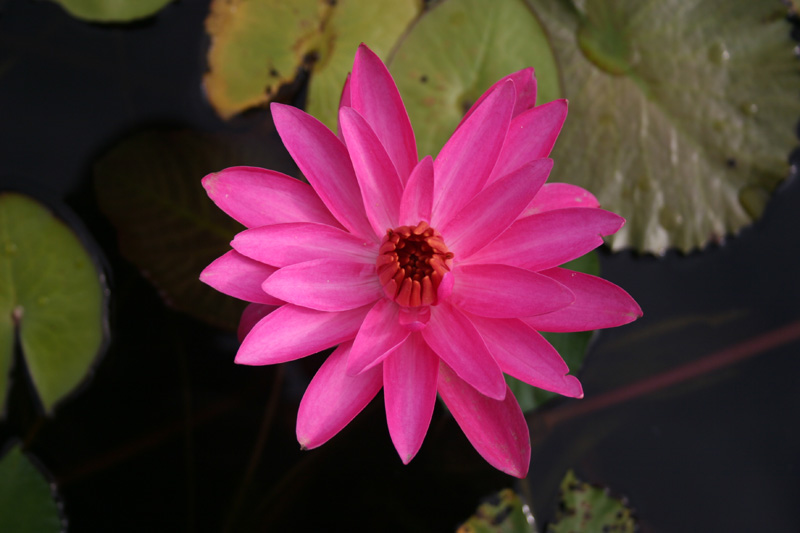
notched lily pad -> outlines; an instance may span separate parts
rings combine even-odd
[[[13,359],[14,331],[18,332],[23,359],[46,413],[51,413],[55,404],[79,385],[89,373],[93,363],[104,347],[108,332],[107,319],[107,290],[104,276],[73,231],[47,209],[29,197],[14,193],[1,193],[0,198],[0,411],[4,408],[10,370]]]
[[[63,518],[54,485],[48,480],[49,476],[42,472],[21,450],[18,445],[7,450],[0,460],[0,531],[20,533],[57,533],[66,530],[66,520]]]
[[[593,331],[579,332],[563,333],[541,332],[542,336],[557,350],[574,375],[581,367],[586,356]],[[505,375],[506,381],[524,413],[533,410],[550,400],[562,396],[552,392],[534,387],[511,376]],[[600,274],[599,260],[596,252],[591,252],[581,257],[562,265],[565,268],[597,276]]]
[[[794,128],[800,114],[800,78],[786,17],[787,7],[779,2],[755,2],[751,0],[714,0],[701,2],[613,0],[605,2],[553,2],[549,0],[529,0],[547,30],[562,75],[564,95],[570,102],[570,112],[552,157],[556,162],[553,180],[570,182],[593,191],[605,208],[625,216],[628,224],[608,240],[616,251],[626,247],[661,254],[670,246],[686,251],[723,239],[759,217],[771,193],[789,173],[788,155],[797,144]]]
[[[208,55],[210,70],[203,80],[209,100],[220,115],[227,118],[252,107],[265,104],[276,96],[280,88],[293,82],[303,68],[311,73],[306,109],[330,127],[336,125],[338,101],[346,75],[350,70],[356,49],[362,41],[384,59],[411,22],[419,15],[423,4],[418,0],[394,0],[390,2],[376,2],[372,0],[297,0],[290,2],[279,0],[214,0],[205,26],[213,42]]]
[[[624,498],[617,498],[611,495],[607,489],[589,484],[577,479],[573,471],[569,470],[562,481],[560,489],[561,499],[555,521],[548,525],[547,533],[577,533],[594,532],[621,533],[633,533],[639,529],[633,512]]]
[[[51,0],[61,6],[74,17],[91,22],[108,23],[124,23],[149,17],[157,13],[173,0]]]
[[[401,42],[390,63],[390,68],[404,100],[414,128],[420,155],[437,154],[467,111],[483,92],[502,77],[527,67],[535,68],[538,85],[537,104],[560,98],[556,64],[544,31],[534,14],[523,0],[494,0],[490,7],[481,0],[445,0],[422,16]]]
[[[529,512],[524,506],[518,495],[511,489],[504,489],[485,500],[477,509],[475,514],[457,529],[457,533],[535,533],[535,529],[528,520]]]

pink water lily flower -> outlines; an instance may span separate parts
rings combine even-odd
[[[287,105],[271,104],[272,115],[279,135],[309,184],[270,170],[237,166],[205,177],[202,183],[216,205],[247,227],[232,240],[232,249],[204,270],[200,279],[223,293],[251,302],[243,316],[239,334],[245,336],[235,360],[242,365],[266,365],[295,360],[338,345],[311,381],[299,407],[296,436],[304,448],[318,447],[339,432],[383,389],[389,434],[404,464],[420,450],[439,394],[473,446],[491,465],[513,476],[525,477],[531,456],[527,423],[504,378],[504,373],[537,387],[572,397],[583,397],[582,387],[557,352],[537,331],[567,332],[619,326],[642,316],[639,307],[624,290],[600,278],[560,268],[562,264],[592,250],[624,224],[623,218],[601,209],[591,193],[569,184],[545,184],[553,163],[548,157],[568,111],[564,99],[535,107],[536,85],[532,69],[521,70],[497,82],[475,103],[437,157],[418,158],[413,129],[393,79],[380,59],[362,44],[341,98],[338,136],[310,115]]]

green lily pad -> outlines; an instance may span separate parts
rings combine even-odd
[[[0,531],[20,533],[41,533],[65,531],[65,521],[61,515],[54,488],[43,473],[23,454],[19,446],[14,446],[0,460]]]
[[[457,533],[535,533],[535,530],[528,521],[521,499],[512,489],[504,489],[488,498],[477,508],[476,513],[457,529]]]
[[[157,13],[173,0],[52,0],[60,5],[74,17],[91,22],[110,23],[124,23],[149,17]]]
[[[628,223],[609,240],[614,250],[630,247],[659,254],[671,246],[688,251],[736,232],[759,216],[774,187],[789,174],[788,155],[796,144],[795,125],[800,115],[800,79],[786,15],[788,7],[776,1],[729,0],[641,2],[637,0],[611,0],[604,2],[529,0],[547,30],[562,75],[564,95],[570,102],[570,112],[554,152],[553,180],[573,183],[593,191],[605,208],[623,215]]]
[[[633,533],[637,528],[636,520],[631,509],[625,500],[611,496],[607,489],[590,485],[577,479],[573,471],[569,470],[563,480],[560,488],[561,500],[555,522],[548,525],[547,533],[583,533],[588,532]]]
[[[490,5],[481,0],[445,0],[423,15],[401,42],[390,63],[390,68],[403,98],[413,125],[420,155],[437,154],[467,111],[486,89],[504,76],[527,67],[534,67],[538,84],[537,104],[558,99],[561,93],[555,61],[544,31],[534,14],[522,0],[494,0]]]
[[[594,332],[590,331],[563,333],[541,332],[542,336],[557,350],[573,374],[581,367],[587,353],[590,340]],[[524,413],[533,410],[550,400],[561,396],[552,392],[534,387],[511,376],[505,375],[506,381]],[[599,261],[596,252],[591,252],[581,257],[562,265],[565,268],[597,276],[600,274]]]
[[[277,169],[281,166],[273,154],[277,154],[279,141],[276,135],[210,135],[188,130],[150,130],[141,132],[123,140],[97,161],[94,168],[95,188],[100,207],[117,229],[121,251],[157,289],[167,305],[218,327],[235,329],[244,306],[243,302],[222,294],[199,281],[199,273],[215,259],[230,250],[230,241],[243,227],[225,214],[212,203],[200,183],[203,176],[227,167],[246,165]]]
[[[386,57],[399,38],[422,10],[420,0],[397,0],[390,2],[375,2],[371,0],[341,0],[326,2],[315,0],[214,0],[205,26],[213,42],[207,57],[210,69],[204,80],[208,98],[219,114],[226,118],[272,100],[281,88],[294,82],[302,68],[310,71],[307,105],[308,111],[332,128],[336,125],[339,97],[358,45],[363,42],[382,58]]]
[[[46,413],[50,414],[55,404],[74,389],[83,381],[103,347],[107,332],[107,301],[105,279],[74,232],[44,207],[29,197],[14,193],[2,193],[0,197],[0,410],[3,409],[8,387],[8,376],[12,361],[14,330],[18,329],[23,358]]]

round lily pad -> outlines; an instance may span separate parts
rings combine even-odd
[[[83,381],[103,348],[107,337],[107,290],[104,276],[72,229],[33,199],[17,193],[1,193],[0,198],[0,406],[4,406],[8,385],[8,377],[13,359],[14,331],[18,331],[23,360],[46,412],[51,413],[54,405]]]
[[[48,480],[46,475],[22,452],[19,446],[13,446],[0,460],[0,531],[20,533],[44,533],[65,531],[65,521],[61,515],[54,488]]]
[[[789,174],[788,155],[797,144],[794,128],[800,114],[800,79],[784,3],[746,0],[663,0],[656,2],[609,0],[604,2],[529,0],[546,29],[562,75],[564,96],[570,100],[570,112],[552,156],[556,162],[551,179],[579,185],[593,192],[605,208],[625,216],[627,224],[609,240],[615,250],[630,247],[658,254],[673,246],[687,252],[735,232],[759,216],[775,186]]]
[[[173,0],[52,0],[60,5],[73,16],[90,22],[113,23],[124,23],[152,16],[169,4]]]
[[[530,67],[535,69],[538,87],[537,104],[559,99],[560,93],[558,73],[552,51],[542,27],[534,14],[523,0],[496,0],[490,3],[479,0],[445,0],[426,12],[402,40],[392,58],[389,66],[403,98],[413,125],[420,155],[436,155],[473,103],[496,81],[513,72]]]

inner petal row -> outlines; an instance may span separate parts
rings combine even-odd
[[[452,265],[453,254],[448,249],[439,233],[422,220],[415,226],[402,226],[388,230],[382,241],[376,265],[378,274],[386,296],[402,306],[415,307],[437,304],[437,291],[444,275],[449,271]]]

